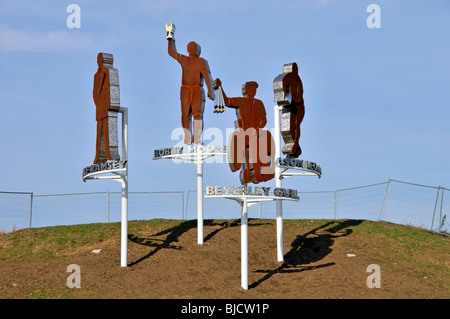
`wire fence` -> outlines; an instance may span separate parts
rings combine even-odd
[[[299,192],[300,202],[283,201],[283,219],[350,219],[379,220],[418,227],[435,232],[449,234],[449,224],[447,215],[450,211],[450,190],[439,186],[427,186],[389,179],[387,182],[330,191]],[[119,222],[121,215],[121,192],[106,192],[38,195],[31,193],[0,192],[0,231],[7,232],[23,228],[78,224]],[[197,219],[197,193],[194,189],[186,191],[148,192],[129,192],[128,203],[128,220],[144,220],[157,218],[172,219]],[[240,206],[234,201],[221,198],[207,198],[203,200],[204,219],[240,219]],[[249,218],[276,218],[276,202],[261,202],[249,207],[248,214]]]
[[[25,228],[30,227],[31,223],[33,200],[33,193],[29,192],[8,192],[0,191],[0,231],[7,232],[17,229]]]

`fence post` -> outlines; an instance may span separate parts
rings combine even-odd
[[[391,191],[392,185],[392,181],[393,180],[389,179],[389,186],[388,184],[389,188],[388,195],[387,212],[386,221],[390,220],[389,219],[389,213],[390,203]]]
[[[263,218],[262,217],[262,201],[260,201],[259,204],[259,219]]]
[[[32,226],[32,217],[33,201],[33,193],[31,193],[30,204],[30,215],[29,228],[33,227]]]
[[[434,221],[435,217],[436,210],[438,202],[439,194],[441,187],[439,186],[438,188],[435,204],[432,220],[431,225],[431,230],[433,230]]]
[[[334,219],[336,220],[338,217],[338,190],[335,190],[334,193]]]
[[[386,198],[386,194],[387,195],[390,183],[391,180],[389,179],[387,183],[387,184],[384,196],[382,202],[380,209],[380,212],[378,218],[378,222],[380,219],[381,215],[384,204]]]
[[[107,223],[110,223],[110,193],[111,192],[107,191]]]
[[[185,210],[184,215],[186,220],[187,215],[187,211],[188,207],[189,199],[190,190],[188,190],[187,195]]]
[[[184,207],[184,192],[183,190],[181,194],[182,196],[182,201],[181,214],[182,214],[181,216],[182,220],[185,220]]]
[[[443,226],[442,223],[442,218],[443,202],[445,188],[442,188],[441,195],[441,202],[440,209],[439,226],[439,234],[441,231],[441,227]]]

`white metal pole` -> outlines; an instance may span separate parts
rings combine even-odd
[[[283,237],[283,228],[282,205],[282,201],[277,199],[276,204],[276,217],[277,239],[277,261],[281,262],[284,260]],[[280,108],[277,104],[274,107],[274,113],[275,135],[274,139],[275,145],[275,158],[281,158],[281,143],[280,112]],[[281,168],[277,167],[275,169],[275,175],[276,187],[282,187],[281,172]]]
[[[122,212],[121,221],[121,267],[127,267],[127,246],[128,224],[128,183],[127,178],[128,177],[124,176],[122,182],[122,195],[121,208]]]
[[[198,154],[197,157],[197,229],[198,241],[198,245],[202,245],[203,243],[203,160],[202,162],[200,151],[199,153],[197,149]]]
[[[281,263],[284,259],[284,255],[283,242],[284,242],[283,237],[283,227],[282,206],[282,202],[281,200],[277,200],[277,214],[276,218],[277,232],[277,261]]]
[[[122,113],[122,160],[126,161],[125,168],[125,172],[122,173],[122,182],[121,215],[121,267],[127,267],[127,256],[128,216],[128,109],[121,107],[118,111]]]
[[[242,207],[241,216],[241,287],[246,290],[248,290],[248,207],[247,198],[244,198],[242,204],[241,202]]]

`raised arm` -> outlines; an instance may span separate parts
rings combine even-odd
[[[176,49],[175,43],[175,39],[168,39],[168,54],[172,57],[178,61],[180,60],[181,56],[182,55],[178,53]]]
[[[175,30],[175,25],[172,23],[166,23],[166,38],[168,41],[168,51],[169,55],[178,61],[180,60],[181,55],[177,52],[175,44],[175,36],[174,38]]]

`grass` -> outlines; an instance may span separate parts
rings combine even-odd
[[[450,253],[448,237],[440,236],[418,228],[381,222],[354,220],[341,221],[331,220],[284,220],[285,227],[303,227],[311,229],[318,229],[323,232],[334,234],[342,233],[346,231],[365,240],[349,241],[349,247],[364,250],[373,250],[371,253],[375,261],[381,261],[386,262],[386,258],[391,258],[397,262],[406,262],[414,266],[423,266],[425,256],[432,256],[434,252],[441,251]],[[26,260],[32,258],[50,259],[65,256],[81,248],[92,245],[97,245],[112,238],[120,238],[120,223],[99,224],[89,224],[23,229],[0,235],[0,260]],[[196,228],[196,220],[185,221],[177,220],[152,219],[144,221],[129,221],[129,232],[137,236],[144,236],[150,232],[157,233],[175,227]],[[395,256],[386,256],[383,252],[383,246],[387,243],[392,244],[390,248],[399,251]],[[273,227],[273,220],[262,220],[256,219],[249,222],[258,222],[260,227]],[[446,268],[445,263],[435,264],[430,268]],[[224,221],[205,221],[205,225]]]
[[[11,233],[5,234],[0,237],[3,246],[0,252],[0,260],[6,259],[13,260],[25,260],[31,258],[54,258],[58,256],[67,254],[71,250],[84,246],[90,243],[99,242],[114,235],[120,228],[120,224],[83,224],[85,225],[62,226],[22,229]]]
[[[450,238],[442,235],[438,235],[422,229],[415,227],[394,224],[383,222],[377,222],[364,220],[351,220],[345,221],[336,228],[336,221],[332,220],[285,220],[283,224],[294,226],[322,227],[322,231],[330,233],[338,233],[344,231],[343,226],[351,230],[353,236],[359,239],[350,241],[349,240],[347,249],[355,249],[370,254],[374,263],[385,264],[383,263],[403,264],[419,270],[423,277],[435,278],[437,273],[444,274],[443,281],[447,281],[450,276],[449,260],[450,252]],[[327,228],[323,226],[329,224]],[[395,254],[391,253],[395,250]]]
[[[112,238],[117,237],[120,233],[120,223],[100,223],[96,224],[89,224],[23,229],[8,233],[0,234],[0,260],[25,260],[31,258],[39,258],[50,259],[60,256],[64,256],[79,248],[101,243]],[[418,228],[379,222],[356,220],[340,221],[339,225],[336,220],[284,220],[285,227],[293,227],[298,226],[315,229],[330,233],[337,233],[350,230],[354,236],[363,237],[367,239],[366,241],[356,241],[350,243],[353,247],[363,249],[376,248],[370,246],[371,239],[382,239],[386,242],[394,243],[399,252],[408,263],[415,263],[415,255],[434,250],[445,250],[449,252],[449,240],[443,236],[433,234]],[[145,236],[150,230],[154,232],[162,231],[176,226],[190,228],[196,228],[196,220],[185,221],[177,220],[154,219],[142,221],[129,221],[129,232],[137,236]],[[273,220],[262,220],[256,219],[249,222],[258,221],[261,227],[273,227]],[[205,225],[223,222],[215,219],[214,221],[205,221]]]
[[[420,276],[438,281],[445,291],[449,291],[450,266],[449,262],[450,250],[450,237],[435,234],[418,228],[381,222],[358,220],[285,220],[284,222],[284,229],[286,233],[313,237],[320,234],[325,234],[325,238],[340,238],[329,248],[339,253],[352,253],[369,256],[373,263],[387,265],[400,265],[406,269],[412,269]],[[0,234],[0,261],[8,261],[47,260],[69,256],[79,251],[98,248],[103,244],[120,241],[121,223],[100,223],[77,225],[22,229],[7,233]],[[177,220],[151,219],[153,220],[129,221],[128,225],[129,233],[135,236],[152,240],[149,235],[157,235],[178,236],[188,230],[197,227],[197,220]],[[44,283],[29,294],[29,298],[52,298],[52,290],[47,288]],[[274,220],[249,219],[249,224],[263,228],[276,226]],[[219,225],[225,222],[239,225],[239,220],[230,221],[220,220],[205,220],[204,225]],[[215,254],[205,250],[201,252],[203,258],[215,260],[219,258]],[[178,260],[187,256],[180,251],[174,254]],[[69,290],[66,297],[71,298],[74,292]],[[390,267],[386,266],[382,271],[390,271]]]
[[[26,260],[32,258],[52,259],[52,258],[65,256],[80,248],[101,243],[115,237],[120,236],[121,228],[120,223],[96,223],[92,224],[86,224],[66,226],[55,226],[49,227],[21,229],[13,232],[0,234],[0,260]],[[182,223],[186,223],[186,227],[190,227],[195,223],[175,220],[154,219],[145,221],[130,221],[128,224],[129,231],[136,235],[144,235],[143,231],[147,230],[150,228],[157,231],[169,228]]]

